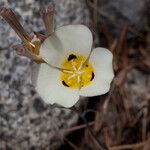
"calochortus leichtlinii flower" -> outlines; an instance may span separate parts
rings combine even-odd
[[[93,42],[92,34],[90,30],[86,26],[82,25],[69,25],[61,27],[54,31],[49,27],[52,27],[52,20],[48,18],[48,14],[50,9],[44,9],[41,13],[44,19],[46,29],[48,33],[47,36],[43,36],[36,32],[34,38],[29,38],[24,41],[24,36],[22,37],[24,44],[16,47],[22,56],[24,55],[34,60],[37,64],[35,68],[33,68],[32,75],[32,82],[35,88],[44,101],[51,104],[56,103],[61,105],[65,107],[71,107],[79,100],[80,96],[90,97],[100,95],[109,92],[110,84],[114,76],[113,72],[112,61],[113,57],[111,52],[105,48],[98,47],[96,48],[92,48]],[[2,15],[5,16],[5,13]]]

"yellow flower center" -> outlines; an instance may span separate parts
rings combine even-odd
[[[60,75],[60,79],[63,85],[69,88],[77,89],[81,89],[81,88],[86,86],[89,85],[94,78],[95,74],[94,75],[94,70],[92,66],[89,62],[85,64],[86,58],[84,56],[71,54],[68,58],[64,60],[61,67],[65,69]]]

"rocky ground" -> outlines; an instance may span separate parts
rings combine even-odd
[[[33,63],[29,59],[17,56],[15,52],[12,48],[12,46],[20,41],[15,33],[5,21],[1,19],[0,22],[0,149],[14,149],[18,150],[22,149],[26,150],[31,149],[55,149],[63,142],[62,138],[64,134],[63,129],[67,128],[75,123],[78,116],[68,110],[58,109],[60,108],[54,108],[44,103],[36,92],[30,81],[31,71]],[[51,1],[47,0],[41,2],[33,0],[19,0],[17,1],[0,1],[1,5],[9,7],[17,14],[20,21],[28,32],[32,34],[33,31],[39,31],[44,32],[44,26],[42,20],[40,17],[39,10],[41,6],[47,5]],[[87,22],[89,18],[84,16],[89,13],[84,8],[84,3],[80,2],[72,2],[66,1],[61,3],[60,4],[58,0],[54,2],[55,6],[56,15],[55,19],[55,23],[57,27],[65,24],[74,23]],[[74,16],[75,11],[78,16]],[[64,2],[67,4],[63,5]]]

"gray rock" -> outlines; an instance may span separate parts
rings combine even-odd
[[[110,29],[111,29],[110,32],[111,32],[115,35],[119,35],[118,34],[122,28],[126,23],[133,28],[139,31],[139,30],[143,29],[147,22],[147,17],[146,10],[147,12],[146,2],[143,0],[101,0],[99,3],[98,12],[99,10],[99,16],[103,16],[104,22],[109,25]]]

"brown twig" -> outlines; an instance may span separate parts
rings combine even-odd
[[[112,49],[115,49],[112,47],[116,46],[117,42],[116,44],[116,40],[113,40],[106,25],[102,22],[100,22],[99,25],[100,25],[99,29],[104,35],[108,44],[108,48],[112,51]]]
[[[115,82],[114,81],[116,80],[113,80],[112,83],[112,85],[108,94],[108,96],[107,96],[103,105],[103,114],[106,114],[107,112],[108,105],[112,95],[115,88]]]
[[[144,141],[147,137],[146,136],[147,126],[147,122],[148,108],[146,107],[144,108],[143,109],[143,113],[142,126],[142,140]],[[148,104],[148,103],[147,102],[147,104]]]
[[[82,124],[82,125],[75,126],[65,130],[65,132],[71,132],[85,128],[86,128],[86,124]],[[90,126],[94,125],[95,122],[93,121],[91,122],[89,122],[88,125]]]
[[[85,123],[87,128],[89,132],[92,136],[95,142],[99,147],[100,149],[107,150],[107,147],[101,143],[102,142],[98,140],[98,139],[91,129],[87,121],[84,116],[83,117],[81,113],[80,115],[80,113],[76,107],[74,106],[70,109],[75,112],[79,115],[79,116],[84,122]]]
[[[107,109],[109,101],[111,97],[116,86],[120,86],[123,82],[125,78],[128,71],[128,49],[126,47],[126,43],[125,39],[126,41],[127,26],[127,24],[123,29],[118,42],[117,47],[114,53],[115,53],[116,58],[118,61],[116,65],[119,67],[119,64],[121,68],[122,68],[121,70],[114,79],[112,83],[112,85],[108,95],[103,105],[103,109],[104,115],[107,111]],[[122,60],[121,65],[120,65],[120,61],[118,60],[121,60],[122,57]],[[123,54],[119,54],[122,52],[123,50]],[[116,54],[117,52],[118,54],[118,55]]]
[[[139,148],[148,144],[150,144],[150,140],[148,140],[146,141],[133,144],[128,144],[117,146],[115,146],[109,147],[109,150],[121,150],[130,149],[134,149]]]
[[[95,9],[93,11],[93,19],[95,27],[97,27],[98,18],[97,14],[98,0],[94,0],[94,5]]]
[[[78,150],[78,148],[70,141],[66,138],[64,138],[64,142],[65,140],[74,150]]]
[[[115,83],[117,86],[121,86],[119,85],[123,84],[123,82],[127,74],[128,70],[128,55],[129,51],[127,47],[126,46],[126,36],[128,28],[128,25],[125,25],[120,35],[120,36],[116,50],[114,52],[114,64],[117,70],[119,69],[121,70],[115,79]]]
[[[108,133],[108,128],[106,128],[108,127],[104,128],[104,136],[106,145],[109,150],[110,144],[111,146],[112,140],[110,138],[109,134]]]

